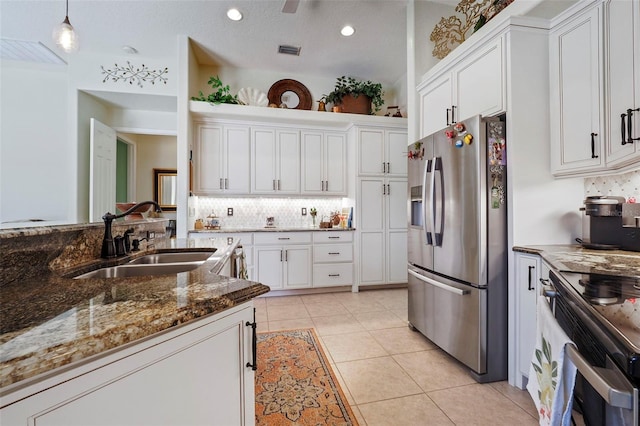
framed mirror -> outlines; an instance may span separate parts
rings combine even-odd
[[[163,211],[176,211],[177,187],[177,169],[158,169],[154,168],[154,200],[159,204]]]

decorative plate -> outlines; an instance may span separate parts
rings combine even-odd
[[[270,103],[280,106],[286,105],[287,108],[292,109],[310,110],[312,106],[312,98],[308,89],[301,83],[295,80],[288,79],[284,79],[278,81],[271,86],[268,93],[269,104]]]
[[[238,93],[238,99],[241,103],[245,105],[265,107],[268,106],[269,101],[266,94],[258,89],[250,88],[241,88]]]

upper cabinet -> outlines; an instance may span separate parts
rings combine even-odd
[[[244,194],[249,193],[250,185],[250,145],[249,128],[245,126],[229,126],[200,122],[195,125],[194,149],[193,156],[195,165],[194,170],[194,185],[193,192],[198,195],[231,194]]]
[[[251,192],[265,194],[295,194],[300,192],[300,140],[298,131],[294,130],[274,128],[256,128],[252,130],[251,151],[252,176],[251,181]]]
[[[605,90],[608,102],[605,107],[608,121],[607,162],[608,166],[625,166],[633,163],[637,163],[640,157],[640,1],[630,1],[608,0],[604,4],[605,49],[606,53],[605,72],[607,76]]]
[[[347,195],[346,170],[347,166],[346,155],[346,132],[302,131],[301,137],[302,141],[302,172],[301,177],[302,193],[307,194],[330,195]]]
[[[503,41],[502,37],[497,37],[480,46],[470,55],[453,64],[451,68],[435,74],[418,86],[420,102],[420,136],[424,137],[457,122],[479,114],[485,116],[497,115],[505,110],[505,74]]]
[[[358,172],[358,176],[369,175],[381,176],[381,175],[406,177],[407,173],[407,157],[408,147],[407,132],[403,130],[397,129],[359,128],[357,132]]]
[[[633,41],[640,39],[640,6],[639,2],[607,0],[586,5],[579,3],[560,17],[559,21],[553,25],[550,38],[550,83],[551,169],[555,176],[572,175],[584,175],[622,168],[637,163],[640,159],[640,111],[636,111],[640,106],[640,45]]]
[[[602,92],[603,77],[600,65],[602,61],[601,24],[601,7],[595,7],[575,16],[569,21],[553,29],[550,36],[550,87],[554,88],[550,95],[551,106],[550,111],[552,172],[558,174],[599,170],[604,166],[604,134]]]

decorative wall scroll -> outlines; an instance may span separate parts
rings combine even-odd
[[[116,63],[112,69],[106,69],[101,65],[102,73],[106,75],[102,82],[104,83],[109,79],[115,82],[120,81],[131,84],[136,83],[139,87],[143,88],[143,82],[149,82],[154,85],[156,81],[166,84],[168,78],[164,75],[168,73],[168,67],[161,70],[151,70],[144,64],[140,67],[135,67],[127,60],[127,66],[120,66]]]
[[[464,22],[457,16],[443,17],[434,28],[430,36],[430,40],[435,44],[432,54],[436,58],[441,59],[448,55],[452,50],[466,40],[467,34],[473,26],[473,32],[476,31],[515,0],[462,0],[455,8],[456,12],[464,14]]]

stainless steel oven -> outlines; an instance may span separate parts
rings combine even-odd
[[[640,354],[640,281],[634,278],[603,276],[593,274],[557,273],[551,272],[544,293],[548,296],[556,319],[562,328],[576,345],[567,349],[567,354],[578,369],[573,407],[575,423],[590,426],[637,426],[639,422]]]

